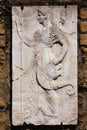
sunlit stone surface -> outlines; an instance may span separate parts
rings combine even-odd
[[[66,125],[73,124],[77,124],[77,6],[67,6],[67,9],[63,6],[35,6],[30,7],[26,6],[22,11],[21,7],[12,7],[12,64],[12,80],[13,78],[12,85],[12,119],[13,125],[21,125],[25,123],[27,124],[42,125],[51,125],[68,124]]]

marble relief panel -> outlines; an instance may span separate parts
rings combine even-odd
[[[77,6],[67,6],[66,8],[63,6],[24,6],[22,10],[20,6],[13,6],[12,9],[12,119],[13,125],[23,125],[24,123],[28,124],[39,125],[58,125],[62,124],[67,125],[73,124],[73,125],[77,124],[77,67]]]

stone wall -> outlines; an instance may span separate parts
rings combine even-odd
[[[43,129],[50,130],[87,130],[87,0],[44,0],[0,0],[0,130],[45,130]],[[11,90],[12,92],[11,81],[11,76],[12,70],[11,66],[12,64],[11,59],[12,59],[11,55],[12,41],[11,37],[12,31],[11,32],[12,27],[11,20],[11,9],[12,5],[22,5],[20,6],[27,5],[63,5],[67,6],[69,4],[74,4],[78,5],[78,93],[79,91],[78,98],[78,106],[79,110],[78,115],[78,125],[76,126],[36,126],[38,127],[32,126],[26,126],[24,125],[23,127],[19,126],[20,127],[15,127],[11,125],[11,112],[12,104],[11,106],[12,99]]]

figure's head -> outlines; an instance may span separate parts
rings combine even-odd
[[[43,12],[40,10],[38,10],[38,19],[37,19],[41,25],[42,24],[44,27],[45,25],[47,20],[47,16],[45,12]]]

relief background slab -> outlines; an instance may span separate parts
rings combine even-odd
[[[77,124],[77,111],[78,113],[77,106],[77,6],[67,6],[67,9],[63,6],[31,6],[33,7],[26,6],[22,11],[20,7],[12,7],[12,79],[13,77],[12,86],[12,119],[13,125],[21,125],[24,123],[28,124],[41,125],[57,125],[62,124],[66,125],[73,124]]]

